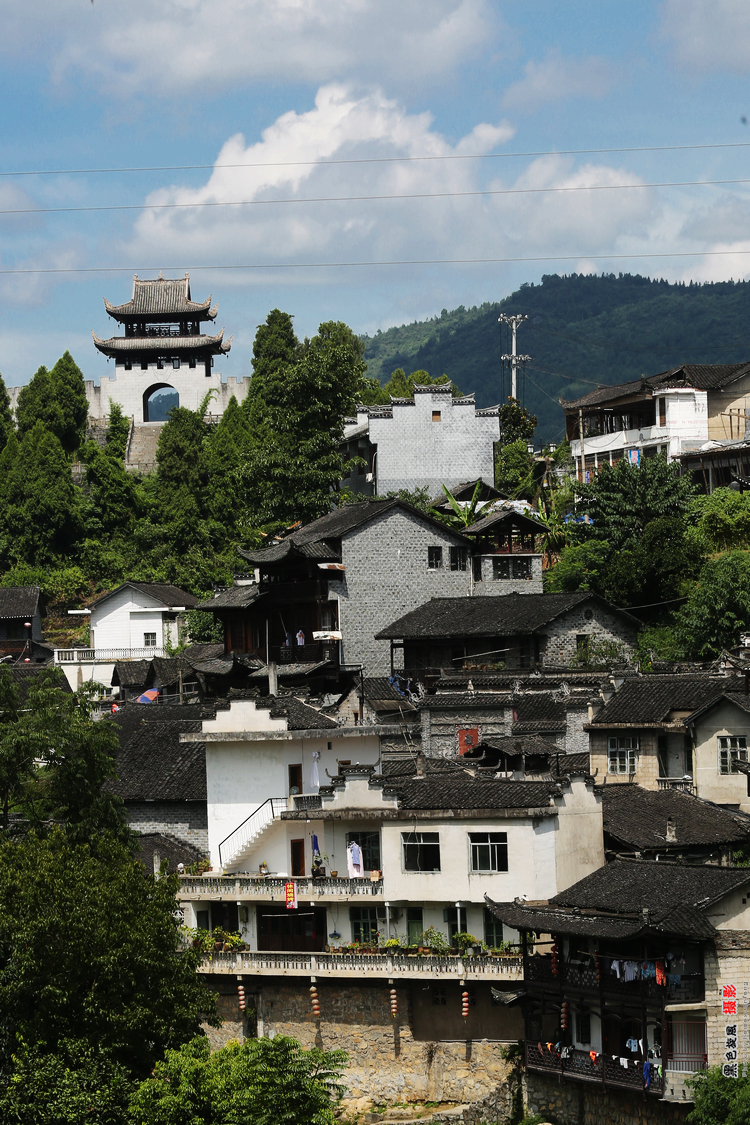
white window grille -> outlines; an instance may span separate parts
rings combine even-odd
[[[639,741],[637,736],[610,736],[608,742],[608,773],[613,774],[621,774],[626,775],[635,773],[639,748]]]
[[[747,736],[719,736],[718,740],[719,750],[719,773],[725,775],[738,773],[737,762],[748,762]]]

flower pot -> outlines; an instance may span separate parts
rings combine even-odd
[[[338,876],[338,870],[332,870],[329,875],[333,878],[337,878]]]

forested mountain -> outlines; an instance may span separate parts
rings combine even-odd
[[[467,309],[462,306],[429,319],[363,337],[369,376],[385,383],[395,368],[427,370],[433,377],[446,374],[465,392],[476,391],[477,405],[491,405],[501,400],[501,355],[510,348],[498,324],[499,313],[527,313],[530,319],[519,328],[518,351],[534,357],[526,369],[525,405],[539,417],[538,437],[559,441],[565,425],[557,396],[572,400],[599,384],[612,384],[668,369],[681,363],[739,362],[750,358],[750,281],[684,285],[633,275],[545,275],[538,285],[527,284],[501,301]]]

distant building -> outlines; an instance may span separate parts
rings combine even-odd
[[[431,497],[440,495],[442,484],[450,487],[457,482],[480,477],[487,481],[494,480],[494,444],[500,436],[499,406],[477,410],[473,394],[457,398],[452,397],[452,383],[414,387],[414,398],[393,398],[389,406],[358,406],[356,418],[346,423],[341,450],[344,459],[361,458],[364,464],[356,466],[342,484],[356,493],[368,496],[381,495],[402,489],[426,488]]]
[[[42,636],[42,619],[46,612],[45,603],[39,587],[34,586],[0,588],[0,660],[4,657],[12,657],[18,660],[30,659],[35,662],[51,658],[52,650],[41,644]]]
[[[579,480],[588,480],[603,465],[613,465],[623,458],[636,465],[641,459],[665,452],[670,459],[678,459],[689,451],[697,451],[708,443],[733,441],[744,438],[746,425],[746,403],[750,388],[750,363],[720,365],[686,364],[655,375],[615,386],[603,386],[576,400],[561,402],[566,418],[566,429]]]

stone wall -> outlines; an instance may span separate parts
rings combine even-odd
[[[589,746],[592,772],[598,771],[598,779],[607,778],[607,784],[633,781],[648,789],[654,790],[658,788],[659,767],[657,750],[658,746],[658,732],[646,730],[642,731],[635,729],[622,729],[609,731],[601,730],[591,731]],[[636,759],[636,770],[634,775],[620,774],[609,774],[608,741],[609,735],[638,736],[640,740],[640,749]]]
[[[125,806],[130,827],[141,833],[165,833],[175,837],[200,849],[203,854],[208,854],[208,828],[206,803],[197,801],[165,802],[154,801],[142,802],[127,801]]]
[[[631,658],[637,635],[637,626],[629,625],[626,619],[612,613],[595,601],[591,600],[551,621],[545,628],[547,640],[544,658],[545,664],[553,666],[570,666],[577,656],[578,636],[590,636],[595,643],[612,642],[621,647],[625,657]]]
[[[513,722],[513,702],[498,693],[498,706],[493,708],[471,706],[468,694],[466,709],[456,705],[444,709],[434,706],[435,696],[429,708],[423,708],[420,714],[422,726],[422,740],[425,753],[432,756],[453,757],[457,755],[456,731],[460,728],[479,726],[482,737],[489,736],[511,737]],[[566,731],[544,732],[540,730],[540,735],[560,748],[561,753],[575,753],[589,751],[589,736],[583,727],[588,718],[587,706],[581,701],[572,701],[566,708]]]
[[[653,1125],[684,1125],[692,1105],[667,1102],[622,1090],[611,1089],[603,1090],[596,1086],[573,1081],[564,1082],[554,1077],[528,1071],[524,1084],[524,1102],[529,1115],[538,1114],[554,1125]],[[480,1119],[465,1124],[478,1125]]]
[[[263,981],[256,996],[250,991],[258,987],[257,980],[246,977],[244,982],[249,1004],[257,1005],[257,1033],[263,1035],[291,1035],[305,1046],[346,1050],[351,1058],[346,1076],[348,1089],[346,1108],[364,1109],[367,1105],[399,1102],[444,1101],[463,1103],[479,1101],[493,1093],[506,1079],[510,1068],[502,1056],[503,1042],[493,1040],[418,1041],[412,1033],[411,986],[397,985],[398,1017],[394,1019],[389,1016],[389,987],[385,980],[369,986],[346,981],[339,983],[317,981],[322,1017],[315,1018],[311,1011],[308,977],[297,981]],[[239,1011],[235,1003],[232,1026],[236,1028]]]

